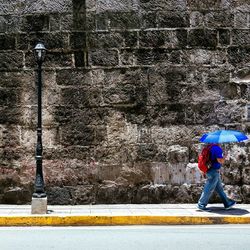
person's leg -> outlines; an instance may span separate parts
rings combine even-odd
[[[213,192],[214,191],[218,181],[218,173],[216,171],[212,170],[211,170],[206,174],[207,178],[207,179],[200,198],[198,202],[198,206],[201,208],[205,208],[206,207],[211,196]]]
[[[234,203],[235,203],[235,202],[229,199],[225,193],[223,188],[220,176],[219,176],[217,184],[215,190],[217,192],[223,203],[225,208],[229,207],[230,206]]]

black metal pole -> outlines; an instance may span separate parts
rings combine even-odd
[[[37,86],[38,104],[38,108],[37,129],[37,139],[36,154],[35,159],[36,157],[36,169],[35,188],[35,192],[33,193],[33,197],[36,198],[42,198],[46,197],[46,194],[44,190],[44,181],[43,177],[42,160],[42,153],[43,149],[42,144],[42,62],[38,62],[37,77]]]

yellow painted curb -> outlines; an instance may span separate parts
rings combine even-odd
[[[0,216],[0,226],[83,226],[118,225],[195,225],[222,224],[250,224],[250,217],[238,217],[234,216],[222,217],[188,216],[103,216],[99,215],[95,216],[93,215],[89,216],[53,216],[49,215],[39,216],[34,215],[32,216]]]

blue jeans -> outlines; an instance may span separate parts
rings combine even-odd
[[[227,198],[227,197],[223,189],[222,183],[221,181],[220,174],[217,170],[213,169],[210,169],[206,174],[207,179],[202,193],[198,203],[199,206],[206,207],[213,192],[216,191],[221,199],[225,207],[227,207],[231,204],[231,200]]]

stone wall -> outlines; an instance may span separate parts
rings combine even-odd
[[[36,132],[36,66],[32,52],[37,41],[43,41],[48,50],[44,66],[43,115],[44,174],[49,204],[126,203],[153,203],[196,202],[201,191],[203,181],[197,169],[197,155],[202,146],[198,140],[203,133],[219,128],[236,129],[249,133],[250,108],[249,104],[250,62],[250,0],[52,0],[0,0],[0,174],[0,203],[29,203],[34,189]],[[228,195],[242,202],[250,202],[249,153],[248,143],[227,146],[229,160],[224,168],[223,178]]]

